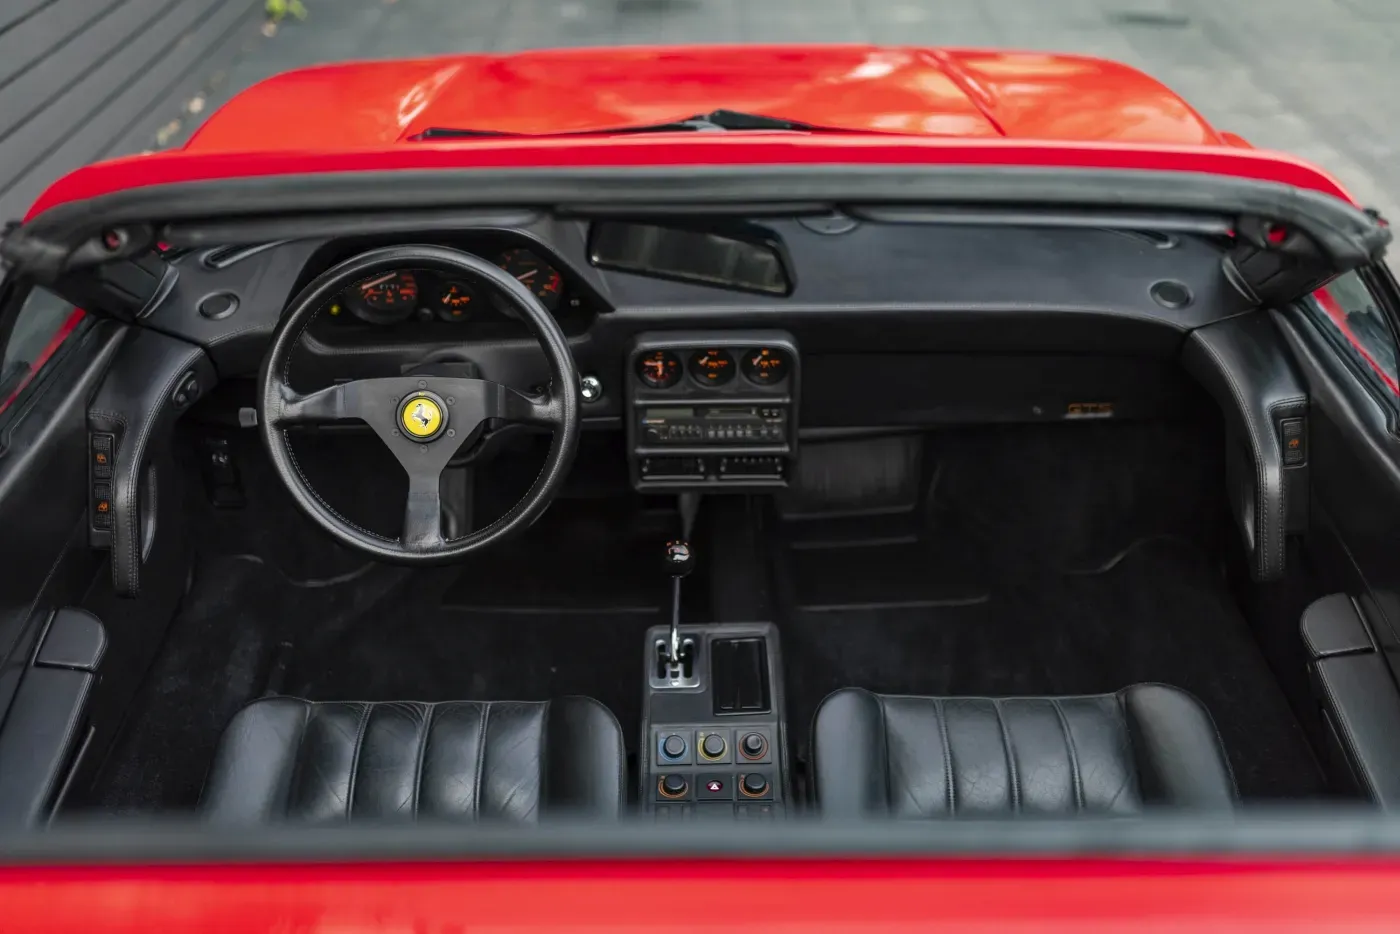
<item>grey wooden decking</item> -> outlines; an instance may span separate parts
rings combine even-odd
[[[20,217],[38,194],[54,179],[91,161],[148,149],[191,98],[208,93],[235,56],[259,37],[262,0],[0,0],[0,223]]]

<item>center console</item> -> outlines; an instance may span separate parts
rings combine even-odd
[[[648,332],[637,337],[627,359],[627,428],[631,480],[636,489],[647,491],[753,492],[785,487],[797,448],[797,415],[801,365],[793,336],[781,331]]]
[[[679,626],[680,638],[694,649],[695,667],[684,674],[668,666],[663,647],[670,635],[669,626],[657,626],[648,631],[640,767],[640,800],[647,814],[659,822],[713,819],[765,820],[783,817],[789,801],[779,646],[775,627],[768,623]]]

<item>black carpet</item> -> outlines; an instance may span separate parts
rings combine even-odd
[[[369,563],[327,578],[295,579],[274,562],[252,554],[200,554],[191,589],[91,794],[74,798],[73,806],[112,812],[188,809],[196,805],[219,734],[239,707],[269,691],[318,700],[543,700],[573,693],[595,697],[620,717],[629,748],[640,733],[644,632],[658,622],[667,584],[654,562],[633,560],[646,548],[652,558],[673,531],[674,516],[641,511],[616,514],[606,523],[597,504],[561,501],[524,537],[453,567],[422,571]],[[560,581],[579,583],[577,605],[563,608]],[[689,618],[702,618],[707,610],[695,605]],[[570,556],[564,542],[588,553]],[[335,564],[329,555],[314,563]]]
[[[1157,681],[1183,688],[1205,702],[1219,728],[1245,798],[1301,798],[1322,795],[1325,785],[1307,738],[1232,593],[1223,542],[1234,542],[1221,496],[1223,470],[1210,426],[1163,422],[970,429],[941,433],[929,442],[928,490],[905,521],[907,542],[891,544],[888,516],[864,539],[857,531],[823,537],[821,527],[851,526],[845,519],[779,522],[773,549],[782,614],[791,735],[805,748],[811,718],[822,698],[839,687],[855,685],[882,692],[939,695],[1039,695],[1113,692],[1134,683]]]
[[[1241,793],[1247,798],[1312,797],[1323,793],[1322,779],[1302,731],[1247,626],[1229,599],[1225,584],[1192,550],[1170,541],[1154,541],[1136,547],[1112,568],[1094,575],[1014,574],[1009,567],[985,602],[947,607],[852,609],[796,612],[782,628],[792,736],[805,737],[817,705],[826,694],[842,686],[857,685],[879,692],[942,695],[1018,695],[1108,693],[1134,683],[1158,681],[1191,691],[1211,710],[1227,748]]]
[[[770,507],[717,499],[696,528],[700,568],[686,584],[685,620],[752,618],[750,606],[778,621],[785,655],[790,728],[796,754],[804,752],[811,715],[826,693],[850,684],[885,692],[939,694],[1064,694],[1109,692],[1142,681],[1161,681],[1194,692],[1214,714],[1246,798],[1309,797],[1322,793],[1322,779],[1296,719],[1231,595],[1218,549],[1223,523],[1216,452],[1192,439],[1211,430],[1154,425],[1082,426],[950,432],[930,439],[918,476],[916,501],[878,515],[778,522]],[[673,506],[624,494],[559,500],[525,536],[457,566],[422,571],[364,563],[309,527],[252,450],[241,455],[248,506],[226,513],[191,502],[191,519],[201,527],[192,586],[93,790],[72,803],[112,811],[189,808],[196,804],[219,733],[240,706],[270,690],[322,700],[544,699],[574,693],[596,697],[619,716],[630,748],[639,734],[644,631],[662,619],[666,586],[654,556],[679,523]],[[345,488],[343,498],[381,504],[385,496]]]

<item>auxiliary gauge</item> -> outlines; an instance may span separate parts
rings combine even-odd
[[[666,350],[656,350],[638,358],[636,366],[638,377],[648,386],[655,389],[666,389],[676,384],[682,375],[681,360],[673,353]]]
[[[692,376],[703,385],[717,386],[728,383],[734,376],[736,368],[734,358],[727,350],[716,348],[707,348],[696,351],[690,358],[690,371]]]
[[[745,352],[742,357],[741,367],[746,378],[758,385],[775,385],[782,382],[787,376],[789,368],[789,359],[786,352],[777,348],[761,347]]]

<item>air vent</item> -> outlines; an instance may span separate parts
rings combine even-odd
[[[203,254],[200,262],[207,268],[217,270],[226,268],[244,260],[260,252],[276,247],[288,241],[278,241],[262,244],[225,246],[212,249]]]

